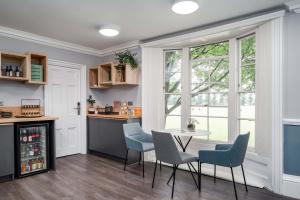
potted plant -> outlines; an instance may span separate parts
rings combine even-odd
[[[96,101],[92,98],[92,95],[89,95],[89,99],[88,97],[87,102],[89,103],[89,107],[88,112],[90,114],[94,114],[95,112],[95,110],[94,105]]]
[[[133,54],[128,50],[124,50],[126,51],[116,53],[115,56],[116,56],[115,59],[120,63],[116,66],[117,72],[117,80],[120,82],[124,82],[125,80],[125,70],[126,64],[128,64],[130,65],[132,70],[133,70],[139,67],[134,57],[137,54]]]
[[[126,64],[129,64],[130,65],[132,69],[137,69],[138,67],[138,65],[134,57],[137,54],[133,53],[132,53],[128,50],[124,50],[126,51],[120,52],[115,53],[116,58],[115,59],[119,62],[118,67],[125,67]]]
[[[190,118],[189,119],[187,125],[187,129],[190,131],[195,131],[196,127],[196,124],[199,124],[197,120]]]

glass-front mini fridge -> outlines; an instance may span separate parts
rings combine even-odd
[[[16,172],[17,177],[23,177],[33,175],[39,173],[47,172],[49,169],[49,123],[42,123],[40,124],[18,124],[16,127],[16,166],[17,174]]]

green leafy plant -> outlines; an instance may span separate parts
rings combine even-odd
[[[133,53],[133,54],[128,50],[124,50],[126,51],[115,53],[116,58],[115,58],[119,63],[119,65],[123,65],[128,64],[130,65],[132,69],[134,69],[138,68],[138,64],[135,59],[134,56],[137,54]]]
[[[88,97],[87,101],[90,105],[92,108],[93,106],[94,105],[96,101],[92,98],[92,95],[89,95],[89,99]]]

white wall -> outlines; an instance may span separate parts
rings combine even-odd
[[[300,94],[299,90],[300,82],[300,58],[299,60],[300,52],[300,14],[287,14],[284,18],[284,56],[283,79],[283,110],[284,108],[283,118],[290,119],[284,122],[293,124],[300,121]],[[296,176],[288,175],[283,175],[282,179],[281,192],[284,195],[290,196],[296,198],[300,198],[300,178]],[[298,152],[295,152],[295,159],[299,159]],[[291,120],[291,122],[288,121]]]
[[[284,19],[284,35],[285,39],[284,44],[284,83],[283,87],[284,101],[284,117],[294,119],[300,119],[300,94],[299,90],[300,82],[300,14],[287,14]]]

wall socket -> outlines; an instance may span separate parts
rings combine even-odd
[[[3,106],[4,105],[3,101],[0,101],[0,106]]]

